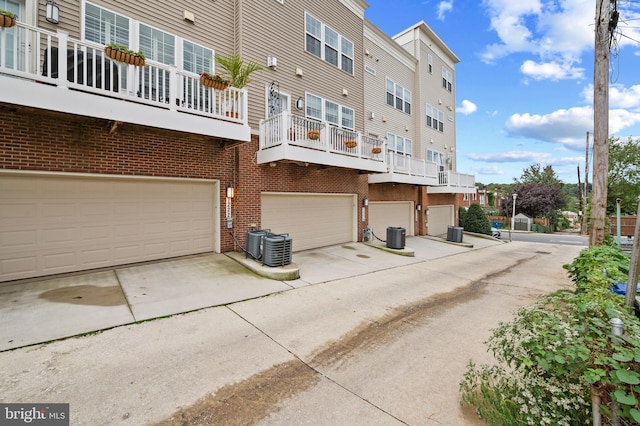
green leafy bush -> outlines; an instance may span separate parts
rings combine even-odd
[[[564,266],[581,290],[574,292],[563,291],[541,298],[535,305],[518,309],[512,322],[500,323],[486,343],[498,363],[492,366],[477,366],[470,362],[460,386],[463,401],[478,407],[479,414],[489,425],[568,425],[589,424],[591,416],[591,393],[597,394],[601,399],[600,409],[605,424],[609,424],[614,416],[618,416],[621,425],[640,424],[640,322],[624,305],[624,298],[609,291],[610,271],[625,269],[622,259],[616,248],[593,247],[582,251],[572,264]],[[610,318],[619,318],[625,323],[625,334],[622,338],[612,337]],[[607,275],[602,273],[603,264],[609,267]]]
[[[487,216],[482,208],[478,203],[473,203],[475,204],[471,204],[464,218],[464,222],[461,223],[463,227],[466,231],[479,233],[489,235],[491,234],[491,224]]]
[[[464,227],[464,222],[466,217],[467,211],[466,207],[460,206],[458,210],[458,225]]]

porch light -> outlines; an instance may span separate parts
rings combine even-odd
[[[232,184],[229,184],[226,189],[226,197],[230,199],[233,199],[235,194],[234,188]]]
[[[304,109],[304,99],[301,97],[297,99],[295,105],[296,109],[300,110]]]
[[[369,202],[368,198],[366,197],[364,197],[362,201],[364,207],[368,206]]]
[[[54,24],[58,24],[59,22],[59,9],[57,5],[55,4],[55,0],[47,0],[46,9],[46,21],[47,21]]]

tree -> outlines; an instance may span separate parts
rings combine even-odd
[[[465,220],[467,212],[466,208],[462,206],[459,206],[458,213],[458,225],[464,227]]]
[[[547,186],[542,183],[531,183],[527,184],[521,184],[515,187],[513,191],[517,194],[516,209],[517,214],[521,212],[533,217],[548,217],[552,212],[562,208],[565,203],[564,195],[561,187],[551,187]],[[512,216],[513,198],[511,195],[505,199],[503,210],[503,214],[507,216]]]
[[[466,231],[480,233],[482,234],[491,235],[491,224],[487,216],[481,206],[477,203],[470,204],[470,206],[464,218],[463,227]]]
[[[541,165],[539,164],[533,164],[528,168],[524,170],[520,180],[514,179],[515,182],[519,184],[532,184],[539,183],[549,187],[562,187],[563,185],[562,181],[557,176],[551,165],[547,165],[541,171]]]
[[[615,214],[616,210],[616,199],[622,199],[621,210],[622,214],[626,214],[633,215],[637,214],[637,198],[640,194],[640,140],[628,138],[626,142],[615,139],[610,140],[609,151],[608,188],[607,203],[607,214]]]

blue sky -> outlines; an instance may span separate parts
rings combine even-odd
[[[457,172],[474,174],[478,183],[510,183],[532,164],[551,165],[561,180],[567,183],[576,183],[578,165],[584,182],[585,145],[587,130],[593,142],[593,80],[595,0],[367,0],[370,6],[365,13],[366,18],[391,36],[423,19],[461,60],[456,69]],[[617,0],[620,17],[610,59],[610,109],[609,134],[622,139],[640,137],[640,0]]]

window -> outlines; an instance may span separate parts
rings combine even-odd
[[[339,104],[308,93],[305,95],[306,113],[306,117],[318,120],[323,120],[333,125],[351,130],[355,130],[355,125],[354,110],[345,106]]]
[[[340,109],[338,104],[327,100],[325,102],[325,120],[330,123],[335,125],[339,125],[339,111]]]
[[[439,171],[444,171],[445,159],[444,154],[441,152],[436,151],[432,150],[427,150],[427,154],[426,159],[429,162],[435,163],[438,167]]]
[[[433,56],[430,54],[428,54],[428,71],[431,75],[433,72]]]
[[[441,132],[445,131],[444,130],[444,112],[441,111],[429,104],[426,104],[426,123],[427,127],[429,127]]]
[[[388,105],[405,112],[411,115],[411,92],[387,78],[386,81],[386,101]]]
[[[306,113],[307,117],[313,118],[318,120],[322,120],[323,116],[322,115],[322,98],[310,94],[306,94],[306,102],[305,100],[306,108]]]
[[[308,13],[305,13],[305,50],[310,53],[341,69],[346,72],[353,75],[354,47],[353,43]]]
[[[338,49],[339,37],[338,33],[334,31],[329,27],[325,26],[325,60],[335,66],[338,66]]]
[[[447,69],[447,68],[443,66],[442,69],[442,87],[449,91],[450,93],[452,90],[452,72]]]
[[[387,133],[387,138],[388,150],[401,154],[412,156],[412,142],[410,139],[399,136],[391,133]]]
[[[115,43],[127,46],[130,46],[129,31],[129,18],[103,9],[90,3],[86,3],[84,22],[85,24],[85,40],[91,41],[102,44],[108,44]]]
[[[16,52],[16,46],[21,46],[24,42],[24,32],[18,30],[16,26],[9,28],[3,28],[5,39],[1,41],[6,42],[6,54],[4,58],[4,66],[11,69],[19,69],[24,70],[24,66],[25,60],[24,55],[25,53],[23,48],[18,47]],[[20,18],[21,10],[21,5],[19,2],[8,0],[0,0],[0,9],[5,10],[14,14]],[[18,59],[16,62],[14,59],[14,54],[17,53]],[[18,19],[22,22],[25,22],[25,19]]]
[[[342,107],[342,127],[349,129],[354,130],[355,127],[354,122],[354,110],[350,108],[343,106]]]
[[[140,34],[139,38],[140,50],[145,54],[146,58],[169,65],[170,64],[175,64],[175,36],[160,30],[148,26],[144,24],[140,24]]]
[[[214,54],[213,50],[198,45],[189,41],[183,40],[183,66],[184,70],[195,73],[200,74],[204,72],[213,72],[213,62]]]

